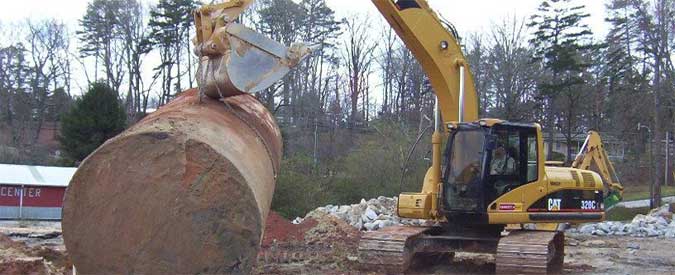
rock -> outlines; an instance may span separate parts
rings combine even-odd
[[[649,214],[649,216],[660,217],[670,220],[672,220],[673,214],[669,204],[666,204],[659,208],[651,210]]]
[[[610,229],[611,231],[616,233],[621,232],[623,232],[623,227],[624,229],[625,225],[621,223],[615,223],[611,225]]]
[[[656,220],[656,222],[655,223],[660,226],[667,227],[669,223],[669,221],[664,218],[665,217],[659,216],[655,218]]]
[[[664,236],[668,238],[675,238],[675,228],[668,227],[665,232]]]
[[[625,247],[628,249],[632,249],[636,250],[640,249],[640,245],[636,243],[630,243]]]
[[[360,230],[364,229],[363,228],[363,222],[359,220],[359,221],[353,224],[349,224],[356,228]]]
[[[391,226],[394,224],[391,221],[387,220],[378,220],[374,223],[376,224],[378,229],[380,229]]]
[[[637,215],[636,215],[633,219],[631,223],[636,224],[643,223],[645,221],[646,217],[645,215],[639,214]]]
[[[589,240],[581,243],[582,246],[598,248],[600,247],[604,247],[608,244],[604,241],[600,240]]]
[[[592,232],[596,229],[594,224],[588,224],[581,226],[578,231],[583,234],[592,234]]]
[[[347,213],[351,211],[352,209],[352,207],[350,206],[340,206],[337,212],[340,213]]]
[[[626,224],[623,228],[623,232],[630,235],[635,233],[637,229],[637,226],[633,224]]]
[[[650,228],[646,228],[647,237],[654,237],[662,235],[661,233],[660,235],[660,232],[654,229]]]
[[[356,256],[347,256],[347,258],[349,261],[356,262],[358,259],[358,257]]]
[[[611,224],[605,222],[603,223],[598,224],[597,228],[600,230],[605,231],[603,232],[608,233],[612,232],[611,228]]]
[[[372,220],[376,220],[378,218],[378,214],[370,207],[368,207],[364,213],[367,218],[372,221]]]
[[[376,223],[366,223],[365,222],[364,227],[367,231],[373,231],[378,229],[378,227]]]
[[[302,223],[304,220],[303,218],[297,217],[292,221],[292,225],[293,224],[297,225]]]

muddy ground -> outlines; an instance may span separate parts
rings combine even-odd
[[[604,237],[575,234],[566,234],[566,254],[563,274],[675,274],[675,239],[620,237]],[[268,257],[267,261],[261,260],[258,270],[258,274],[315,274],[319,272],[325,274],[357,274],[366,273],[359,269],[356,259],[359,232],[349,227],[340,226],[344,223],[329,216],[310,221],[321,226],[326,223],[337,224],[336,229],[330,232],[319,231],[319,235],[329,239],[344,236],[339,240],[326,242],[330,247],[316,247],[304,242],[286,240],[270,246],[265,246],[264,251],[276,250],[280,258]],[[482,254],[457,253],[453,259],[440,259],[434,266],[422,260],[407,273],[411,274],[495,274],[494,255]],[[302,225],[283,224],[277,220],[276,226],[268,229],[272,231],[283,230],[292,232],[295,227],[301,232],[306,229]],[[304,234],[307,241],[316,239],[316,232],[310,231]],[[378,274],[378,272],[369,272],[369,274]],[[302,253],[303,249],[309,252]]]
[[[330,216],[317,216],[299,225],[294,225],[284,218],[273,214],[268,221],[267,232],[259,258],[259,264],[255,274],[358,274],[367,273],[360,270],[356,261],[356,250],[360,233],[343,222]],[[619,237],[604,237],[567,234],[566,256],[564,274],[675,274],[675,239]],[[72,274],[71,265],[61,237],[59,223],[0,222],[0,274]],[[494,257],[489,255],[458,253],[453,260],[441,261],[436,265],[418,265],[408,273],[412,274],[494,274]]]

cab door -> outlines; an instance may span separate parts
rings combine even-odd
[[[515,164],[510,174],[497,174],[501,170],[491,168],[491,174],[487,176],[486,189],[491,190],[493,199],[487,207],[490,217],[490,223],[494,224],[505,223],[520,223],[528,221],[526,208],[539,198],[546,196],[548,189],[546,184],[542,152],[541,133],[537,125],[502,125],[494,128],[493,135],[498,144],[503,139],[502,144],[509,147],[508,154]],[[490,166],[499,165],[504,162],[494,161],[501,156],[494,149],[491,155]]]

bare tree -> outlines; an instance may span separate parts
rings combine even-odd
[[[525,42],[526,38],[524,21],[519,21],[515,18],[510,18],[492,26],[491,30],[491,45],[487,61],[488,66],[487,75],[491,91],[489,93],[483,92],[487,98],[491,98],[492,103],[490,115],[508,120],[521,121],[534,121],[533,111],[538,107],[535,102],[537,79],[539,69],[536,63],[531,62],[532,51],[528,49]]]
[[[382,39],[383,43],[380,44],[379,51],[380,56],[377,60],[383,81],[382,88],[383,92],[382,110],[381,112],[383,116],[389,116],[393,111],[394,105],[393,98],[394,100],[393,92],[394,76],[400,72],[395,71],[394,60],[396,52],[401,45],[400,41],[393,29],[387,26],[382,32]]]
[[[33,127],[35,133],[33,137],[34,142],[38,138],[44,122],[46,113],[51,106],[50,101],[54,91],[67,85],[70,80],[69,61],[69,45],[68,34],[65,25],[54,20],[44,20],[46,21],[36,22],[27,21],[29,35],[27,41],[30,46],[28,51],[32,62],[31,70],[30,87],[32,98],[34,126]]]
[[[371,27],[369,18],[365,17],[354,16],[346,21],[347,36],[344,44],[342,56],[348,75],[348,90],[351,109],[349,123],[352,128],[356,126],[359,120],[365,119],[358,114],[359,98],[364,98],[364,102],[367,102],[366,94],[369,88],[369,77],[372,72],[371,67],[373,63],[373,54],[377,45],[370,37],[368,31]]]
[[[675,1],[669,0],[655,0],[652,5],[643,1],[633,1],[634,6],[637,10],[637,16],[642,35],[643,35],[642,47],[650,60],[653,76],[651,85],[653,90],[653,130],[655,141],[658,145],[653,148],[660,148],[660,141],[665,139],[665,132],[672,129],[672,123],[666,123],[674,120],[671,111],[670,118],[666,117],[667,110],[664,110],[663,103],[672,102],[673,94],[673,81],[675,74],[675,70],[672,59],[673,55],[672,42],[674,34],[673,26],[675,25]],[[657,187],[656,194],[660,193],[659,188],[660,184],[663,180],[663,174],[655,172],[654,179]],[[655,171],[661,171],[662,164],[659,158],[655,158]],[[660,198],[656,198],[657,206],[660,204]]]
[[[125,103],[129,121],[133,121],[139,113],[145,113],[147,108],[148,102],[149,92],[143,81],[143,70],[142,72],[144,58],[151,50],[150,44],[148,40],[150,31],[147,25],[147,17],[148,13],[141,3],[135,0],[125,0],[126,4],[122,8],[119,17],[120,26],[119,27],[120,36],[123,40],[124,56],[124,61],[128,75],[128,88]]]

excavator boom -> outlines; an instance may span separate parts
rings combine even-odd
[[[422,66],[428,77],[439,102],[439,106],[444,124],[460,121],[474,121],[479,120],[477,95],[469,66],[462,52],[456,33],[450,24],[443,24],[437,15],[429,6],[426,0],[371,0]]]

